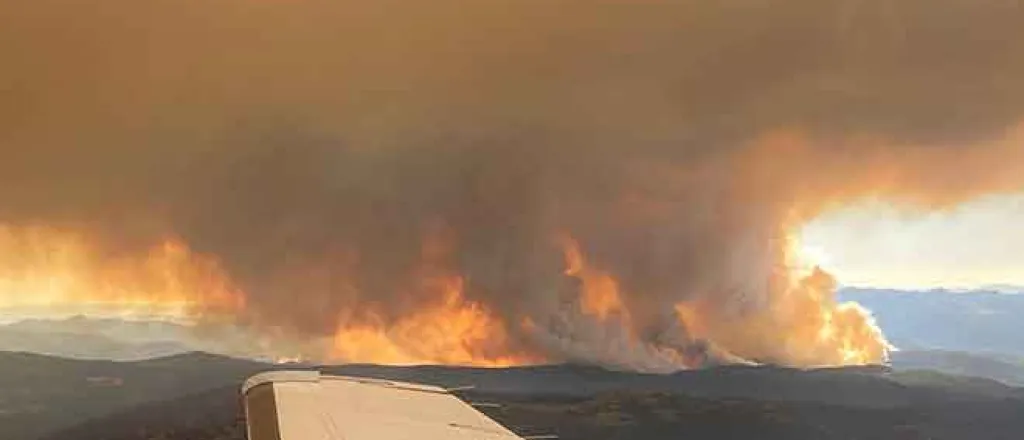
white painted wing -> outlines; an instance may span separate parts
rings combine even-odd
[[[322,375],[314,371],[278,371],[259,374],[247,380],[242,390],[246,412],[249,440],[520,440],[517,435],[443,389],[431,386],[361,378]]]

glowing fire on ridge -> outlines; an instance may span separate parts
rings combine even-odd
[[[618,314],[624,325],[628,325],[629,315],[621,298],[617,281],[612,276],[588,266],[577,241],[571,237],[566,235],[561,239],[566,263],[565,275],[581,280],[582,286],[580,305],[585,314],[595,316],[602,321],[607,320],[610,315]]]
[[[479,304],[466,300],[463,296],[464,281],[461,277],[451,276],[434,280],[437,287],[430,292],[439,296],[433,305],[419,310],[410,315],[400,317],[396,322],[385,324],[380,317],[371,315],[373,323],[350,325],[342,323],[334,337],[334,348],[331,358],[351,362],[366,362],[392,364],[441,364],[498,367],[535,363],[541,359],[522,354],[504,352],[509,336],[503,323]],[[489,352],[487,347],[501,348],[503,352]]]
[[[616,276],[589,263],[578,241],[566,234],[559,240],[564,258],[563,275],[579,281],[576,305],[583,316],[603,326],[614,327],[630,346],[644,347],[666,364],[685,369],[700,366],[710,357],[728,362],[788,360],[792,365],[841,365],[874,363],[884,359],[887,347],[866,311],[855,304],[837,304],[834,299],[835,280],[821,269],[796,264],[797,240],[789,239],[783,252],[791,273],[784,275],[785,283],[772,286],[773,308],[770,312],[735,315],[716,302],[697,295],[674,305],[680,329],[688,341],[705,343],[706,351],[696,352],[676,346],[656,345],[640,337]],[[81,234],[50,228],[17,228],[0,226],[0,307],[36,306],[51,307],[101,307],[104,312],[126,315],[145,313],[182,317],[215,315],[240,316],[246,309],[245,295],[212,257],[195,254],[183,243],[172,238],[156,245],[143,255],[103,255]],[[430,239],[424,242],[422,270],[414,274],[413,294],[424,300],[416,309],[399,316],[384,315],[369,307],[349,311],[340,320],[323,358],[330,361],[393,364],[446,364],[494,367],[541,363],[552,359],[545,351],[521,338],[538,334],[538,315],[499,316],[486,304],[467,297],[466,277],[443,269],[452,244]],[[751,345],[751,332],[779,333],[781,347],[769,352],[761,345]],[[290,361],[303,358],[290,355],[279,359]]]
[[[105,257],[82,235],[59,229],[36,227],[18,228],[0,225],[0,308],[34,308],[69,309],[75,312],[86,311],[117,315],[152,314],[182,319],[195,314],[211,315],[239,313],[245,306],[245,297],[232,283],[214,259],[195,254],[182,242],[170,238],[151,248],[143,255]]]

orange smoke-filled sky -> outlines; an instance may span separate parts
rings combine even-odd
[[[333,341],[329,351],[348,359],[503,364],[532,360],[585,362],[662,371],[721,360],[816,366],[884,360],[887,342],[865,309],[835,302],[835,283],[941,282],[931,272],[974,280],[1001,261],[994,243],[967,266],[944,262],[918,242],[947,246],[950,255],[970,256],[965,245],[994,242],[993,233],[973,234],[972,214],[931,229],[896,222],[883,228],[898,237],[864,233],[857,206],[874,198],[917,215],[944,214],[985,197],[1024,191],[1024,9],[1016,2],[943,0],[856,2],[841,0],[762,0],[634,2],[590,0],[299,0],[293,1],[37,0],[0,3],[0,264],[0,295],[6,303],[170,302],[195,317],[220,316],[260,334]],[[798,248],[819,256],[838,278],[793,263]],[[993,214],[1007,205],[993,204],[970,211]],[[992,271],[993,283],[1016,280]]]

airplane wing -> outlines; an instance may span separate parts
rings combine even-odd
[[[323,375],[316,371],[274,371],[254,375],[243,384],[242,392],[249,440],[523,440],[517,435],[442,388],[424,385],[364,378]]]

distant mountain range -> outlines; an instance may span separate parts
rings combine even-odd
[[[81,315],[57,319],[31,318],[0,325],[0,351],[24,352],[87,360],[106,360],[127,361],[148,359],[196,351],[208,352],[263,361],[273,359],[260,353],[260,348],[252,336],[236,328],[224,327],[205,329],[201,332],[189,325],[169,321],[86,317]]]
[[[1024,361],[1003,359],[996,357],[962,352],[935,350],[924,350],[920,351],[901,351],[892,354],[892,367],[897,371],[931,370],[953,375],[981,377],[999,381],[1016,386],[1024,386]]]
[[[127,321],[115,319],[96,319],[75,317],[61,320],[31,319],[0,326],[0,350],[29,352],[81,359],[136,360],[166,356],[194,350],[185,328],[178,324],[156,321]]]
[[[877,321],[891,342],[902,350],[933,350],[956,351],[997,357],[1024,358],[1024,319],[1024,294],[1015,294],[1010,286],[996,286],[1002,288],[970,291],[940,289],[924,291],[913,291],[878,289],[844,288],[838,293],[841,300],[858,302],[872,311]]]

